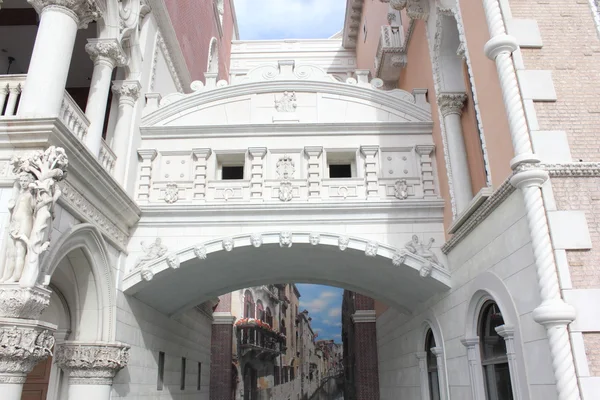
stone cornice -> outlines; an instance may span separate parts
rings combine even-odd
[[[357,310],[351,317],[353,322],[356,324],[357,323],[375,323],[376,321],[376,311],[374,310]]]
[[[255,136],[317,136],[326,135],[330,136],[367,135],[431,135],[433,122],[409,122],[389,123],[300,123],[290,124],[259,124],[237,125],[177,126],[153,126],[140,128],[143,140],[160,139],[186,139],[216,137],[247,137],[250,131]]]
[[[0,120],[0,148],[18,149],[23,148],[45,148],[51,145],[62,147],[67,151],[70,166],[67,178],[60,184],[63,189],[77,188],[77,193],[71,202],[69,193],[64,193],[59,199],[58,203],[79,219],[94,224],[106,235],[106,239],[121,250],[126,250],[124,245],[129,236],[129,229],[135,225],[139,219],[141,211],[134,201],[102,166],[81,141],[75,137],[61,121],[55,118],[42,118],[40,119],[22,119]],[[8,185],[12,185],[14,178],[6,171],[4,176]],[[99,220],[103,219],[111,224],[103,227]],[[110,233],[110,229],[114,229],[115,234]]]
[[[27,0],[36,10],[40,14],[49,7],[57,7],[63,10],[75,20],[80,28],[85,28],[92,21],[100,19],[103,14],[99,0]]]
[[[455,234],[443,245],[441,249],[444,254],[447,254],[476,228],[480,224],[501,204],[515,191],[515,187],[509,182],[513,175],[511,173],[511,176],[501,184],[497,190],[485,201],[481,205],[478,209],[474,211],[468,219],[457,229]]]
[[[234,317],[230,312],[214,312],[212,316],[213,321],[212,324],[215,325],[228,325],[232,326],[236,319],[235,315]]]
[[[108,60],[113,66],[125,66],[128,62],[126,55],[119,42],[115,39],[104,39],[90,38],[85,47],[86,52],[90,55],[92,61],[96,62],[103,58]]]
[[[342,36],[343,36],[342,42],[343,48],[352,49],[356,47],[356,42],[359,35],[360,27],[360,23],[362,19],[363,0],[348,0],[346,3],[346,10],[345,19]]]

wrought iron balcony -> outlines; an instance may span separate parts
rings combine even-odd
[[[237,332],[238,353],[240,358],[252,353],[251,357],[257,357],[263,359],[272,359],[285,352],[285,336],[272,330],[268,325],[257,320],[247,321],[241,320],[242,323],[236,324]]]

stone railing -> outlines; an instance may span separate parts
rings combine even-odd
[[[100,151],[98,159],[101,164],[105,169],[108,172],[112,174],[115,166],[117,157],[105,141],[106,140],[102,139]]]
[[[19,97],[25,83],[26,75],[0,75],[0,118],[5,117],[10,117],[16,115],[18,105]]]
[[[404,45],[404,33],[401,27],[385,25],[381,27],[381,32],[378,47],[375,58],[375,66],[376,76],[384,81],[397,81],[400,75],[400,70],[406,66],[407,60],[406,49]]]
[[[80,108],[75,102],[69,94],[65,91],[59,115],[60,120],[70,129],[72,133],[82,141],[86,141],[85,140],[90,123],[88,119]]]

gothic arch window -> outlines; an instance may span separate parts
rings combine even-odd
[[[498,333],[497,328],[504,327],[504,320],[499,307],[494,301],[488,300],[483,305],[479,316],[478,327],[478,332],[485,390],[487,400],[513,400],[513,394],[506,343],[504,338]]]
[[[254,303],[252,295],[249,290],[245,292],[244,305],[244,317],[247,318],[254,318],[255,316],[255,310]]]
[[[267,307],[265,313],[265,322],[271,326],[272,328],[273,326],[273,318],[272,313],[269,307]]]
[[[257,302],[256,309],[256,318],[262,321],[265,321],[265,314],[264,307],[262,301],[258,300]]]
[[[219,71],[218,43],[217,39],[213,37],[210,42],[209,49],[208,59],[207,64],[207,73],[218,73]]]
[[[430,394],[430,400],[440,400],[441,398],[440,394],[439,375],[439,371],[437,359],[437,356],[433,349],[436,349],[436,344],[432,329],[429,329],[426,334],[425,345],[425,352],[427,353],[426,360],[427,371],[429,392]]]

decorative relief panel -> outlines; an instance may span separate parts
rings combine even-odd
[[[416,167],[416,162],[413,151],[410,149],[390,149],[388,150],[382,149],[382,174],[383,178],[400,178],[398,179],[417,176]]]

